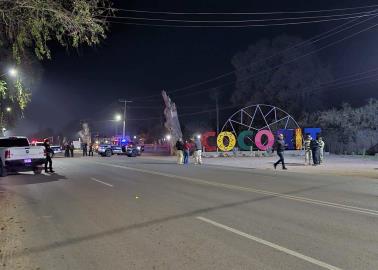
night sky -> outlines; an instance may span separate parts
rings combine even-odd
[[[128,127],[130,132],[137,132],[138,128],[159,119],[141,120],[130,120],[161,117],[163,104],[161,96],[154,99],[142,97],[158,94],[164,89],[168,91],[187,86],[233,70],[230,61],[235,53],[246,50],[249,45],[263,38],[271,38],[284,33],[306,39],[338,25],[343,22],[326,22],[326,23],[290,26],[236,29],[164,28],[111,24],[107,39],[97,48],[83,48],[68,51],[52,44],[53,59],[42,63],[44,72],[40,82],[32,89],[33,95],[32,101],[25,113],[25,119],[20,122],[15,132],[28,135],[40,129],[51,127],[57,132],[68,126],[79,126],[80,119],[92,122],[98,127],[101,122],[105,130],[111,130],[115,124],[107,121],[113,118],[115,113],[121,112],[121,105],[117,102],[120,97],[136,101],[128,109]],[[241,12],[313,10],[349,7],[378,4],[376,1],[292,1],[273,0],[257,1],[189,1],[147,1],[143,0],[133,1],[113,1],[116,8],[162,11],[213,12]],[[367,70],[378,66],[378,31],[372,30],[324,51],[320,55],[325,63],[330,66],[335,78],[352,73]],[[209,98],[209,91],[200,94],[184,96],[182,95],[234,80],[234,75],[213,84],[200,86],[172,95],[173,100],[178,104],[179,113],[191,113],[213,107],[214,101]],[[378,82],[338,90],[329,94],[335,105],[340,105],[344,100],[356,105],[360,105],[369,97],[378,98],[377,89]],[[229,87],[221,100],[220,107],[229,106],[227,93],[234,87]],[[204,115],[182,117],[183,123],[204,117]],[[234,110],[221,111],[223,119]],[[373,22],[378,23],[378,18]]]

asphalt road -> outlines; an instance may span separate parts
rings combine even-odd
[[[378,269],[378,181],[370,179],[312,175],[269,170],[238,169],[210,166],[180,166],[166,162],[141,157],[131,158],[114,156],[110,158],[95,158],[54,159],[56,174],[36,176],[32,175],[13,175],[0,180],[0,190],[12,193],[20,202],[19,212],[26,232],[23,241],[24,248],[11,253],[13,258],[27,258],[33,269],[59,270],[64,269],[218,269],[285,269],[289,270],[304,269]]]

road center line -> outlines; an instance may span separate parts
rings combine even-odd
[[[280,251],[298,258],[326,269],[333,270],[341,270],[341,268],[336,267],[308,256],[302,254],[297,252],[265,240],[251,235],[238,230],[219,223],[203,217],[195,217],[198,219],[202,221],[212,225],[216,227],[221,228],[228,231],[243,237],[247,238],[256,242],[267,246]]]
[[[226,189],[236,190],[254,193],[270,196],[277,197],[300,202],[317,205],[335,208],[353,212],[371,215],[378,216],[378,211],[371,209],[363,208],[324,201],[312,199],[308,198],[289,195],[263,190],[227,184],[216,182],[209,181],[201,179],[183,176],[160,172],[125,166],[98,162],[91,162],[93,163],[111,167],[134,171],[144,173],[166,177],[175,179],[179,179],[198,184],[203,185],[225,188]]]
[[[102,181],[95,178],[91,177],[91,181],[92,180],[97,182],[108,186],[112,187],[114,186],[110,184]]]

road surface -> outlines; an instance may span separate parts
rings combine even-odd
[[[79,269],[218,269],[285,269],[289,270],[308,269],[378,269],[378,180],[371,179],[302,174],[282,171],[249,169],[211,166],[180,166],[169,162],[143,158],[131,158],[116,156],[109,158],[54,158],[56,174],[35,176],[30,174],[15,175],[0,179],[0,192],[9,198],[7,222],[1,238],[6,245],[0,252],[2,269],[44,269],[48,270]]]

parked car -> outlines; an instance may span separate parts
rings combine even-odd
[[[53,155],[52,157],[54,157],[54,155],[58,153],[62,153],[62,150],[61,146],[57,145],[54,145],[49,147],[53,150]],[[30,145],[35,146],[40,146],[44,147],[44,142],[32,142],[32,144]]]
[[[0,165],[0,176],[5,177],[9,172],[32,171],[36,174],[40,174],[42,171],[42,167],[45,162],[45,154],[44,147],[38,146],[30,146],[28,139],[25,137],[0,137],[0,156],[1,160]]]
[[[61,153],[62,153],[62,149],[61,146],[57,145],[52,145],[51,148],[54,152],[54,154]]]
[[[109,157],[115,154],[122,154],[122,147],[117,145],[107,144],[100,144],[97,151],[99,155]]]
[[[126,155],[129,157],[133,157],[140,156],[141,154],[141,147],[130,144],[122,146],[109,144],[100,144],[97,151],[99,155],[109,157],[115,154],[120,155]]]
[[[140,156],[142,152],[142,146],[138,146],[133,144],[129,144],[127,145],[122,147],[123,151],[127,156],[132,157]],[[144,152],[144,149],[143,150]]]

